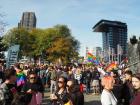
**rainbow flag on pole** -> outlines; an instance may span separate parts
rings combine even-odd
[[[17,72],[17,86],[20,86],[25,84],[26,78],[25,74],[23,72],[19,72],[18,74]]]
[[[99,65],[100,64],[97,58],[95,57],[97,56],[92,55],[94,54],[89,53],[88,52],[87,57],[88,62],[95,63],[93,64]]]
[[[113,62],[107,66],[106,69],[107,71],[111,71],[116,68],[117,68],[117,64],[114,62]]]

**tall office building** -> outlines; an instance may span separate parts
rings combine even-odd
[[[102,48],[100,47],[96,47],[96,57],[102,57]]]
[[[21,28],[22,27],[28,30],[33,29],[31,28],[36,28],[36,22],[37,20],[34,12],[24,12],[22,16],[22,18],[18,24],[18,27]]]
[[[103,20],[99,21],[93,28],[93,31],[96,32],[102,32],[103,42],[103,47],[104,55],[109,57],[109,59],[111,54],[115,55],[119,55],[117,54],[123,55],[120,57],[125,57],[126,53],[127,45],[127,24],[122,22],[116,21]]]
[[[89,48],[87,46],[86,49],[86,59],[88,56]]]

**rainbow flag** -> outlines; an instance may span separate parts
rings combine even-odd
[[[17,79],[16,83],[17,81],[17,86],[20,86],[25,84],[26,79],[26,75],[22,72],[18,72],[17,75]]]
[[[95,57],[97,56],[92,55],[94,54],[88,53],[88,59],[87,57],[88,62],[91,62],[97,65],[99,65],[100,64],[97,58]]]
[[[116,68],[117,68],[117,64],[114,62],[113,62],[107,66],[106,69],[107,71],[111,71]]]

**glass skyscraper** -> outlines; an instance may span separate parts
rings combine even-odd
[[[96,32],[102,32],[103,42],[103,47],[104,55],[107,56],[113,55],[114,56],[120,54],[122,58],[123,57],[127,56],[126,55],[127,43],[127,24],[122,22],[116,21],[103,20],[99,21],[93,28],[93,31]]]

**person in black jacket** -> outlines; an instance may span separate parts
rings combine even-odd
[[[86,93],[89,94],[90,92],[90,85],[92,77],[91,71],[88,69],[86,69],[85,74],[85,79],[86,89]]]
[[[132,71],[127,71],[123,74],[125,74],[125,81],[122,88],[122,93],[123,105],[130,105],[132,101],[134,96],[132,82]]]
[[[117,105],[122,105],[122,87],[123,85],[121,79],[120,80],[118,72],[114,70],[114,71],[111,72],[111,76],[113,77],[115,81],[112,91],[114,95],[117,99]]]
[[[98,90],[100,89],[99,86],[99,82],[100,74],[96,67],[92,70],[92,82],[93,90],[93,94],[97,94],[98,95],[100,91]]]
[[[24,85],[22,90],[25,92],[29,92],[27,91],[34,92],[38,92],[42,93],[44,90],[44,89],[41,79],[38,77],[37,76],[35,72],[31,72],[29,75],[28,80],[28,82]]]
[[[37,92],[38,93],[39,91],[39,93],[43,93],[44,92],[44,88],[41,80],[38,76],[37,78],[37,74],[34,72],[30,72],[27,83],[23,86],[22,91],[22,92],[32,95],[31,99]],[[31,100],[31,101],[32,101],[33,100]]]
[[[69,94],[70,100],[71,100],[73,105],[84,105],[84,96],[82,92],[80,92],[80,86],[76,83],[77,82],[73,80],[69,80],[67,83],[67,90]]]
[[[0,64],[0,83],[1,85],[4,81],[4,74],[2,66]]]

